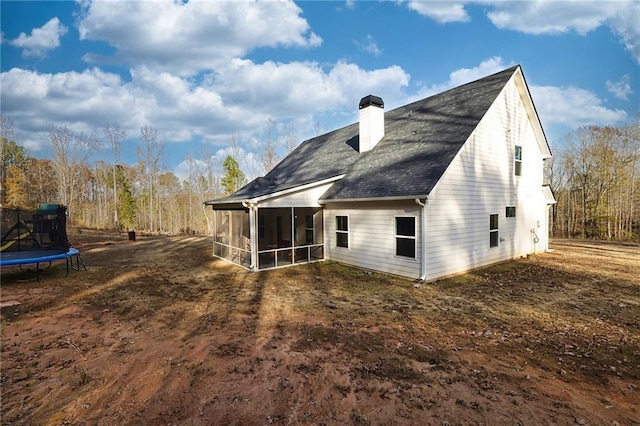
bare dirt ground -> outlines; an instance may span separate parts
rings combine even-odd
[[[554,241],[553,252],[418,286],[412,281],[362,271],[328,262],[261,273],[250,273],[212,258],[209,237],[139,237],[135,243],[114,234],[71,231],[71,240],[82,254],[88,268],[64,278],[64,264],[42,273],[38,283],[32,272],[2,270],[1,348],[2,424],[44,424],[251,425],[274,424],[362,425],[549,424],[640,425],[640,250],[639,246],[578,241]]]

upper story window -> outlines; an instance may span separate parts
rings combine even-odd
[[[395,231],[396,247],[396,256],[408,257],[414,259],[416,258],[416,230],[415,217],[396,217]]]
[[[336,246],[341,247],[348,248],[348,216],[336,216]]]
[[[514,158],[515,166],[515,175],[517,176],[521,176],[522,172],[522,147],[516,144],[515,149],[515,154]]]
[[[506,217],[516,217],[516,207],[514,206],[507,206],[506,209]]]

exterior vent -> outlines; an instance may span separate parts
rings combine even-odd
[[[380,97],[373,95],[369,95],[361,99],[359,106],[359,149],[361,153],[369,151],[374,148],[377,143],[384,137],[384,105],[383,101]]]

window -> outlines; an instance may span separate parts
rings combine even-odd
[[[416,234],[415,217],[396,217],[395,229],[396,247],[396,256],[401,256],[416,259]]]
[[[348,216],[336,216],[336,246],[341,247],[348,248]]]
[[[498,245],[499,240],[498,225],[498,214],[490,214],[490,247],[497,247]]]
[[[514,206],[507,206],[506,209],[506,217],[516,217],[516,207]]]
[[[314,244],[314,220],[313,215],[306,215],[305,218],[305,223],[306,231],[305,240],[306,244]]]
[[[515,175],[517,176],[521,176],[522,170],[522,147],[517,145],[515,147]]]

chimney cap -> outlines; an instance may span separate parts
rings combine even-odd
[[[382,108],[384,108],[384,104],[383,99],[379,97],[374,95],[369,95],[364,97],[360,100],[359,107],[360,110],[369,106],[376,106]]]

